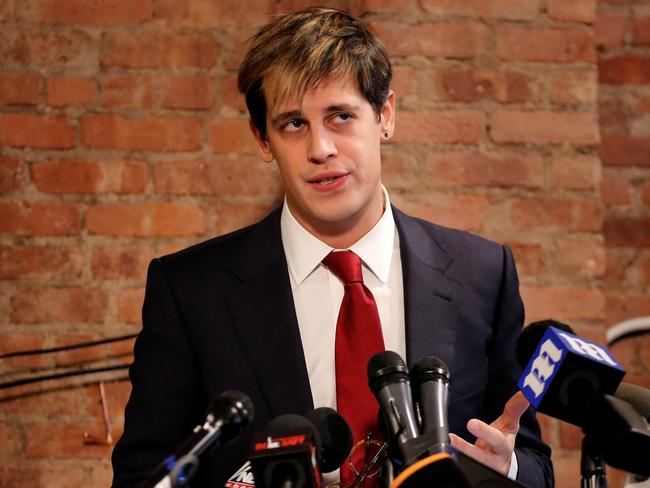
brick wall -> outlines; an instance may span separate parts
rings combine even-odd
[[[137,332],[147,262],[152,258],[257,220],[281,200],[281,186],[275,169],[257,161],[242,99],[235,91],[236,70],[248,36],[272,14],[309,5],[301,0],[101,0],[0,0],[0,351],[52,346]],[[393,57],[399,105],[396,136],[384,146],[384,179],[396,204],[412,214],[508,243],[516,253],[528,320],[552,317],[570,322],[580,334],[602,342],[607,326],[630,316],[650,314],[650,86],[649,6],[640,0],[486,0],[338,0],[323,3],[366,17],[383,39]],[[105,486],[110,482],[109,446],[83,444],[83,433],[103,433],[98,388],[89,377],[0,391],[0,487],[50,487]],[[85,351],[0,361],[3,382],[29,370],[41,372],[71,365],[128,363],[131,343],[116,343]],[[559,488],[578,486],[579,431],[543,416],[544,436],[553,446]],[[615,350],[637,381],[650,387],[650,339],[625,341]],[[91,378],[106,379],[112,425],[118,435],[129,387],[118,373]],[[614,473],[612,486],[622,486],[622,473]]]

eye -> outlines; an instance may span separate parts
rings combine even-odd
[[[287,122],[281,126],[281,130],[287,132],[295,132],[299,130],[304,126],[304,122],[302,120],[298,119],[292,119]]]
[[[335,114],[333,118],[333,121],[337,123],[345,123],[349,121],[353,118],[353,115],[349,113],[344,112],[340,112],[342,113]]]

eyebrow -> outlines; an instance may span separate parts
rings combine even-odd
[[[342,104],[331,105],[325,108],[325,113],[348,112],[355,112],[360,110],[360,107],[357,105],[342,103]],[[271,119],[271,124],[276,127],[279,122],[289,119],[298,118],[302,117],[302,110],[291,110],[289,111],[280,113]]]

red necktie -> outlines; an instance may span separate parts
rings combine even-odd
[[[322,262],[344,283],[344,295],[337,320],[335,352],[337,407],[339,412],[349,424],[353,434],[354,444],[366,438],[367,433],[372,432],[374,439],[380,439],[377,421],[378,405],[368,385],[367,376],[367,363],[373,355],[385,349],[377,307],[373,295],[363,282],[360,257],[350,251],[330,252]],[[341,481],[343,486],[350,486],[356,477],[346,461],[341,467]],[[360,460],[352,459],[358,470],[364,465],[363,449],[358,451],[361,456]],[[378,478],[367,478],[364,487],[379,486]]]

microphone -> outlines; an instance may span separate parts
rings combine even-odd
[[[428,449],[429,454],[444,452],[450,452],[449,430],[447,421],[448,417],[448,401],[450,385],[450,376],[448,367],[441,359],[431,356],[420,359],[413,367],[411,371],[411,376],[416,403],[420,413],[422,437],[427,437]]]
[[[650,465],[647,455],[650,450],[650,428],[646,419],[628,402],[615,396],[615,392],[633,399],[643,408],[647,404],[639,400],[639,390],[629,386],[620,387],[621,380],[625,373],[622,368],[604,347],[574,335],[570,326],[555,321],[548,320],[532,323],[521,333],[517,346],[517,358],[525,357],[525,351],[537,338],[541,338],[521,376],[518,385],[535,408],[539,411],[582,428],[589,441],[589,447],[592,453],[602,453],[604,460],[613,467],[644,476],[650,476]],[[641,395],[643,400],[647,400],[647,395]]]
[[[236,391],[226,391],[216,397],[210,402],[204,423],[197,426],[190,437],[183,442],[175,452],[167,458],[163,462],[149,478],[137,486],[141,488],[162,488],[186,486],[195,473],[199,465],[200,458],[216,447],[237,437],[247,428],[254,416],[254,409],[251,400],[243,393]]]
[[[321,439],[320,472],[327,473],[337,470],[345,460],[352,449],[353,437],[351,430],[344,418],[333,409],[328,407],[320,407],[307,413],[306,418],[312,422]]]
[[[392,351],[384,351],[376,354],[369,360],[367,370],[369,385],[380,406],[380,410],[387,430],[387,436],[397,451],[397,461],[408,466],[417,460],[422,453],[414,447],[414,442],[419,434],[412,398],[408,372],[406,365],[400,356]]]
[[[607,350],[602,346],[574,335],[570,327],[553,320],[533,322],[523,330],[517,341],[517,357],[522,363],[524,370],[517,384],[537,411],[578,426],[582,426],[585,413],[602,394],[613,394],[623,378],[625,371]]]
[[[650,421],[650,391],[646,388],[625,382],[621,382],[616,391],[614,396],[617,398],[627,402],[643,417]]]
[[[254,436],[250,460],[256,487],[267,488],[317,488],[321,486],[321,473],[334,471],[343,463],[351,450],[353,439],[352,433],[346,421],[334,409],[322,407],[310,411],[306,417],[291,414],[278,417],[272,420],[262,432]]]

